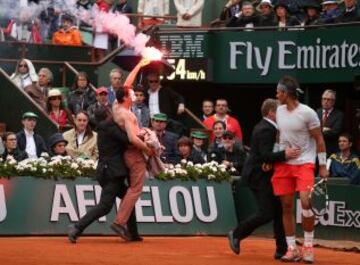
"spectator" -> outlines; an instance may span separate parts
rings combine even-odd
[[[238,140],[242,143],[243,138],[242,131],[239,122],[233,117],[227,114],[228,112],[228,105],[227,100],[223,99],[219,99],[216,101],[215,110],[215,114],[203,121],[204,125],[210,130],[212,129],[215,122],[219,120],[224,122],[226,125],[227,130],[233,132]],[[211,142],[213,142],[215,137],[213,133],[212,132],[211,138]]]
[[[131,109],[131,110],[135,115],[138,121],[139,126],[140,128],[145,127],[149,127],[150,123],[150,111],[149,109],[144,102],[145,100],[145,92],[142,86],[138,86],[134,88],[134,91],[136,99],[133,103]]]
[[[53,89],[49,91],[46,105],[47,112],[50,118],[62,128],[68,126],[69,124],[73,124],[73,120],[70,111],[66,108],[65,108],[62,94],[61,94],[60,90],[56,89]]]
[[[222,21],[226,21],[233,17],[240,12],[241,8],[241,0],[228,0],[228,1],[224,7],[219,17],[220,20]]]
[[[177,26],[180,27],[200,27],[202,24],[202,11],[204,7],[204,0],[174,0],[174,3],[177,10]]]
[[[98,123],[96,118],[95,115],[96,111],[101,107],[105,108],[108,113],[112,113],[112,109],[110,104],[108,100],[108,89],[105,87],[101,87],[96,90],[96,96],[97,102],[93,104],[88,108],[87,112],[89,116],[89,121],[92,128],[97,128]]]
[[[39,18],[40,22],[39,29],[40,27],[40,33],[42,37],[43,42],[45,43],[50,39],[51,39],[54,33],[58,30],[59,26],[59,16],[58,12],[55,11],[54,7],[48,6],[45,10],[41,11]]]
[[[133,13],[133,9],[131,5],[132,4],[129,4],[127,0],[119,0],[119,2],[115,5],[114,10],[115,11],[116,11],[122,14],[131,14]]]
[[[54,133],[49,139],[49,154],[51,157],[56,156],[67,156],[66,147],[68,143],[64,138],[62,134],[60,133]]]
[[[99,23],[94,23],[94,31],[95,35],[94,36],[93,45],[96,50],[95,49],[96,55],[96,60],[100,60],[105,57],[106,53],[106,52],[109,48],[109,34],[105,32],[104,31],[103,26]],[[95,4],[93,6],[92,11],[95,17],[99,12],[105,13],[109,12],[113,2],[113,0],[96,0]]]
[[[81,157],[86,159],[90,159],[97,160],[98,156],[97,141],[97,133],[92,131],[89,124],[89,118],[88,114],[84,111],[79,111],[75,116],[74,124],[75,122],[74,128],[62,134],[64,138],[68,143],[67,147],[66,145],[66,150],[69,155],[74,158]]]
[[[18,146],[17,145],[17,138],[15,133],[11,132],[6,132],[3,136],[4,148],[4,152],[1,157],[4,161],[10,158],[10,157],[14,158],[14,159],[19,162],[29,157],[28,156],[26,152],[19,150]]]
[[[321,123],[321,127],[326,146],[328,156],[329,154],[337,152],[337,143],[339,135],[342,131],[343,127],[343,122],[344,116],[342,112],[334,108],[336,100],[336,92],[333,90],[325,90],[322,96],[321,103],[322,107],[317,110],[317,114]]]
[[[36,126],[38,115],[32,112],[25,112],[22,117],[23,130],[22,130],[16,134],[18,146],[19,150],[26,152],[29,158],[36,158],[40,157],[42,153],[47,152],[47,148],[43,137],[35,133],[34,130]]]
[[[200,117],[203,122],[204,120],[212,115],[213,115],[214,109],[214,104],[211,100],[205,99],[202,103],[202,116]]]
[[[154,0],[150,1],[146,0],[139,0],[138,3],[138,9],[137,9],[139,17],[138,22],[138,27],[141,28],[148,26],[153,25],[163,24],[165,20],[163,18],[143,17],[140,16],[167,16],[169,15],[169,0]]]
[[[53,76],[53,75],[50,69],[48,68],[41,68],[38,73],[39,80],[38,81],[38,85],[43,94],[45,98],[48,97],[48,93],[51,88],[52,88]]]
[[[300,22],[294,17],[290,15],[290,11],[289,10],[288,5],[281,1],[279,1],[278,4],[276,4],[274,8],[277,21],[277,26],[278,24],[279,29],[283,29],[289,26],[295,26],[300,25]]]
[[[260,19],[259,26],[264,27],[271,26],[275,26],[277,25],[274,12],[273,11],[273,6],[270,0],[262,0],[258,6],[258,10],[259,9],[261,14]]]
[[[37,82],[39,78],[31,61],[27,59],[21,59],[18,63],[15,71],[11,76],[10,78],[19,88],[24,89],[24,88]]]
[[[191,133],[191,137],[193,142],[192,153],[198,153],[205,162],[207,161],[207,154],[205,146],[206,143],[205,142],[208,137],[207,136],[204,132],[200,131],[195,131]]]
[[[347,22],[351,22],[360,21],[360,11],[358,6],[356,5],[357,1],[355,0],[344,0],[345,9],[341,15],[336,19],[336,22],[346,23]]]
[[[332,154],[329,158],[331,162],[330,169],[330,177],[341,177],[349,179],[351,184],[355,184],[360,185],[360,162],[359,158],[355,153],[351,152],[351,148],[353,144],[353,139],[351,135],[347,133],[344,133],[339,136],[338,145],[340,152]]]
[[[260,18],[257,13],[256,15],[255,9],[252,3],[250,2],[243,2],[241,10],[241,12],[232,17],[226,26],[229,27],[236,27],[253,28],[259,25],[260,23]]]
[[[313,0],[314,1],[310,2],[303,6],[303,8],[305,12],[305,16],[304,25],[315,25],[319,23],[319,21],[320,13],[321,9],[318,3]]]
[[[336,0],[324,0],[321,4],[323,7],[323,13],[320,15],[319,24],[330,24],[334,23],[341,14],[341,10],[339,9],[338,4]]]
[[[218,162],[223,164],[227,166],[227,168],[229,168],[233,167],[237,170],[236,174],[240,174],[241,171],[246,157],[246,153],[235,145],[235,134],[229,131],[226,131],[223,136],[223,148],[219,149],[218,158]]]
[[[156,134],[161,144],[164,148],[164,149],[161,155],[161,159],[164,163],[171,164],[176,164],[178,161],[179,156],[177,152],[177,148],[176,144],[178,137],[179,139],[178,135],[173,133],[166,130],[165,129],[167,125],[167,115],[163,113],[159,113],[152,116],[151,123],[152,128],[156,133]]]
[[[82,8],[86,10],[90,10],[93,4],[90,0],[77,0],[76,5],[77,8]]]
[[[1,156],[4,152],[4,144],[1,136],[0,139],[0,154]]]
[[[165,113],[169,119],[175,119],[177,115],[181,114],[185,111],[184,98],[180,95],[170,89],[161,86],[160,81],[160,77],[159,73],[154,73],[154,72],[147,75],[147,80],[149,87],[147,98],[147,101],[150,112],[151,118],[155,114],[161,113]]]
[[[189,162],[193,162],[195,164],[201,163],[199,164],[205,163],[204,159],[201,157],[200,153],[196,152],[194,152],[193,148],[193,144],[190,138],[185,136],[182,136],[177,142],[178,150],[180,157],[180,161],[184,159]]]
[[[89,86],[90,82],[88,76],[85,72],[79,72],[75,79],[75,81],[71,91],[68,98],[68,106],[73,115],[74,114],[82,110],[87,111],[88,107],[96,102],[96,94],[94,90]]]
[[[115,69],[112,69],[109,76],[110,78],[110,85],[108,88],[108,99],[111,105],[112,105],[116,98],[116,91],[122,87],[122,73],[121,69],[117,68],[113,68]]]
[[[226,126],[225,122],[219,120],[213,123],[212,130],[214,136],[213,140],[209,146],[209,153],[217,153],[218,150],[223,147],[223,143],[222,138],[226,130]]]
[[[59,45],[80,46],[82,45],[82,40],[80,31],[75,27],[73,25],[73,19],[70,15],[66,14],[65,14],[61,16],[62,23],[62,27],[57,31],[53,34],[52,40],[52,44]]]

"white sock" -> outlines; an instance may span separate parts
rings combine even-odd
[[[296,246],[295,236],[286,236],[286,240],[288,247],[293,248],[297,247]]]
[[[315,231],[308,232],[304,231],[304,246],[307,247],[311,247],[313,246],[314,232]]]

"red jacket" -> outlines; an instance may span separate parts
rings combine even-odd
[[[243,140],[243,137],[241,128],[239,122],[234,118],[228,115],[226,115],[226,122],[225,120],[226,126],[226,130],[229,131],[233,132],[237,138],[241,141]],[[212,130],[213,125],[218,119],[216,118],[216,114],[214,114],[203,121],[204,125],[210,130]],[[211,138],[211,143],[214,139],[214,136],[212,133]]]

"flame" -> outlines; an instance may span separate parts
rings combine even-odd
[[[150,60],[151,61],[160,61],[162,59],[163,55],[163,53],[158,49],[154,47],[145,47],[141,53],[142,57]]]

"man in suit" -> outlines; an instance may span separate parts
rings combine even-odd
[[[38,115],[32,112],[25,112],[22,117],[22,123],[25,128],[16,134],[18,145],[19,150],[27,152],[29,158],[37,158],[41,156],[41,154],[47,152],[47,148],[43,137],[35,133],[34,130],[36,126]]]
[[[123,181],[128,177],[128,171],[125,165],[124,158],[124,153],[127,148],[129,141],[126,133],[121,130],[115,123],[105,107],[101,107],[96,110],[95,115],[98,122],[98,141],[99,159],[97,169],[97,179],[102,189],[102,191],[99,204],[95,206],[83,217],[76,224],[69,226],[68,237],[71,243],[75,243],[86,227],[99,218],[109,213],[114,205],[116,197],[122,198],[126,195],[127,187]],[[133,210],[127,223],[128,230],[130,234],[130,241],[142,241],[142,238],[138,234],[136,222],[135,210]]]
[[[110,86],[106,89],[108,89],[108,100],[111,105],[112,105],[116,98],[116,91],[122,87],[122,76],[123,74],[120,68],[116,68],[112,69],[109,75],[110,79]]]
[[[344,116],[342,112],[334,108],[336,100],[336,91],[328,89],[324,91],[321,101],[322,108],[317,109],[317,114],[321,123],[321,128],[325,142],[326,146],[326,150],[327,156],[338,151],[337,141],[339,136],[343,129],[343,122]]]
[[[254,230],[262,225],[274,220],[273,226],[276,242],[276,250],[274,258],[279,259],[287,252],[287,246],[282,221],[282,213],[279,199],[273,195],[273,189],[270,181],[272,174],[271,163],[278,162],[297,157],[300,153],[299,149],[289,148],[283,151],[276,151],[277,146],[276,141],[277,136],[276,111],[278,104],[276,100],[272,99],[266,99],[262,105],[261,110],[263,118],[255,127],[252,134],[250,156],[246,159],[242,173],[242,181],[246,183],[250,188],[256,200],[258,211],[252,216],[240,223],[234,230],[230,231],[228,236],[231,249],[236,254],[240,254],[240,241],[244,239],[251,234]]]
[[[154,114],[165,113],[169,119],[176,119],[177,115],[184,113],[185,107],[184,98],[179,94],[168,88],[161,86],[159,73],[154,72],[147,74],[147,80],[149,88],[147,95],[146,101],[150,111],[150,117],[153,117]]]

